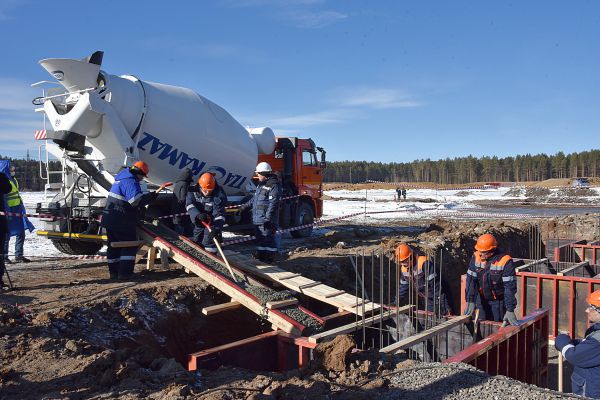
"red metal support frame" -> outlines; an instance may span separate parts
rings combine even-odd
[[[473,365],[492,375],[502,374],[528,383],[545,386],[547,375],[548,331],[548,310],[539,308],[524,318],[519,326],[510,326],[501,328],[496,332],[442,362],[444,363],[463,362]]]

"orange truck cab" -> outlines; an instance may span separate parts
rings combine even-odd
[[[280,228],[283,229],[312,223],[317,218],[321,218],[323,213],[322,189],[323,175],[323,170],[326,166],[325,152],[323,148],[317,147],[312,139],[301,139],[293,137],[277,137],[275,149],[272,154],[259,156],[258,162],[267,162],[271,165],[273,172],[279,176],[283,189],[283,197],[296,196],[281,202],[280,213]],[[291,231],[293,237],[304,237],[310,235],[313,226]]]

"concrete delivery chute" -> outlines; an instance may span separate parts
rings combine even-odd
[[[51,215],[88,218],[77,222],[48,222],[46,230],[57,232],[89,233],[98,230],[91,223],[104,206],[107,192],[120,170],[138,160],[146,162],[150,168],[148,182],[157,184],[173,180],[186,168],[190,168],[195,178],[205,172],[212,172],[225,191],[231,204],[241,201],[254,189],[253,177],[256,164],[260,161],[268,161],[281,176],[286,194],[298,197],[282,208],[282,228],[311,222],[322,214],[321,187],[324,152],[309,139],[275,137],[274,132],[268,127],[246,129],[223,108],[190,89],[144,81],[130,75],[116,76],[101,70],[103,52],[96,52],[82,60],[51,58],[39,62],[64,88],[61,92],[49,91],[45,97],[35,99],[33,104],[43,104],[43,111],[53,129],[47,131],[47,151],[62,161],[67,168],[63,168],[61,193],[52,202],[38,206],[38,211]],[[71,239],[52,239],[61,251],[74,254],[88,254],[99,250],[101,243],[76,243]],[[83,174],[89,177],[83,191],[78,190],[77,178]],[[317,162],[317,151],[321,151],[321,160]],[[227,220],[231,226],[240,221]],[[168,205],[169,199],[162,198],[162,203]],[[300,235],[308,233],[300,230],[294,234]],[[65,246],[65,240],[70,240],[70,246]]]

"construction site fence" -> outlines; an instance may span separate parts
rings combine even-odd
[[[466,348],[462,351],[444,360],[443,363],[453,363],[460,362],[472,365],[492,375],[502,375],[528,383],[543,387],[547,386],[548,364],[548,336],[549,312],[545,309],[538,309],[521,319],[519,326],[510,326],[504,327],[486,337],[482,340]]]

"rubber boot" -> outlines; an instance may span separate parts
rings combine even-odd
[[[134,268],[134,264],[128,265],[124,265],[120,264],[119,267],[118,276],[118,280],[127,280],[133,277]]]

